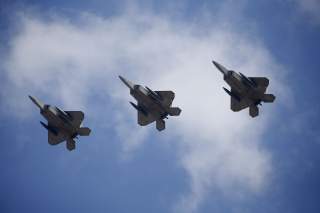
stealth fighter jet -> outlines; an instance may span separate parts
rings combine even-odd
[[[88,136],[91,131],[88,127],[81,127],[81,124],[84,118],[84,113],[80,111],[63,111],[57,107],[44,104],[35,98],[31,96],[29,96],[33,103],[40,108],[40,112],[44,118],[49,122],[46,124],[40,121],[41,125],[48,130],[48,143],[52,145],[58,144],[66,140],[66,145],[67,149],[71,151],[71,150],[75,149],[75,142],[74,138],[77,138],[78,135],[83,136]]]
[[[154,91],[147,87],[144,87],[140,85],[136,85],[127,80],[120,76],[119,77],[121,80],[130,90],[130,94],[137,100],[137,104],[130,102],[130,103],[138,112],[138,125],[144,126],[156,121],[156,127],[159,132],[165,129],[165,123],[164,119],[169,117],[167,115],[173,116],[177,116],[181,113],[181,109],[177,107],[171,107],[173,101],[175,96],[175,93],[171,91]]]
[[[272,94],[265,94],[267,88],[269,84],[268,78],[264,77],[246,77],[244,74],[240,73],[239,74],[234,71],[227,69],[218,63],[214,61],[212,61],[216,67],[224,76],[224,80],[228,83],[231,88],[231,91],[223,87],[226,93],[231,96],[231,110],[236,112],[248,107],[249,107],[249,113],[251,117],[255,117],[259,115],[259,110],[258,105],[261,105],[261,102],[271,103],[275,101],[275,96]]]

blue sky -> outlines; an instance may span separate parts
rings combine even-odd
[[[0,9],[0,52],[1,56],[0,75],[0,131],[1,137],[0,172],[0,212],[89,212],[320,212],[319,195],[320,184],[319,155],[320,141],[318,124],[320,115],[318,85],[320,61],[317,52],[320,46],[320,16],[317,9],[320,5],[316,0],[230,1],[120,1],[2,1]],[[247,110],[237,113],[230,111],[228,98],[221,88],[225,84],[220,75],[211,64],[211,59],[215,59],[231,69],[253,76],[267,76],[271,82],[268,90],[277,96],[276,103],[262,105],[260,117],[253,119],[249,117]],[[136,124],[136,113],[127,101],[133,101],[128,91],[117,78],[119,74],[156,90],[173,89],[176,93],[175,105],[182,108],[181,116],[170,118],[167,122],[167,129],[160,133],[153,126],[141,127]],[[38,122],[43,119],[28,98],[29,94],[67,110],[83,110],[86,116],[83,125],[92,128],[91,137],[81,137],[74,152],[68,152],[63,144],[51,147],[47,142],[47,133]]]

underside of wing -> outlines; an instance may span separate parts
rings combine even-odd
[[[146,114],[140,111],[138,111],[138,124],[142,126],[148,125],[149,124],[155,121],[156,119],[149,113],[150,114]]]
[[[66,138],[62,133],[58,131],[57,134],[55,134],[49,130],[48,133],[48,143],[52,145],[55,145],[60,143],[64,141],[65,139],[66,141]]]
[[[161,96],[163,100],[163,104],[167,106],[171,106],[172,103],[175,97],[175,93],[172,91],[154,91]]]
[[[249,79],[253,81],[258,87],[264,89],[264,91],[265,91],[269,84],[269,79],[265,77],[249,77]]]
[[[231,98],[231,110],[234,111],[239,111],[248,107],[249,105],[245,99],[244,98],[240,98],[239,96],[239,102],[236,98],[232,97]],[[232,89],[231,92],[232,93],[234,94],[235,93]]]
[[[80,126],[84,118],[84,113],[81,111],[64,111],[69,115],[70,115],[72,119],[72,123],[76,126]]]

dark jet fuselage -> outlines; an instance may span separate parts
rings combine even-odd
[[[231,91],[225,88],[223,88],[227,94],[231,95],[231,109],[236,112],[248,107],[249,107],[249,112],[250,116],[254,117],[258,116],[259,112],[257,105],[261,105],[261,102],[272,102],[275,100],[275,96],[272,94],[265,94],[267,88],[269,84],[269,80],[264,77],[247,77],[241,73],[236,73],[235,71],[229,70],[224,67],[217,62],[213,61],[213,63],[217,68],[224,76],[224,79],[231,88]]]
[[[165,107],[161,102],[161,97],[156,94],[152,94],[151,92],[140,85],[134,85],[134,88],[130,90],[130,94],[139,102],[139,108],[141,109],[142,113],[147,114],[149,113],[155,120],[167,118],[169,109],[170,106]],[[141,125],[147,125],[142,122],[138,123]]]
[[[75,149],[75,142],[73,139],[79,135],[84,136],[88,136],[91,131],[88,127],[80,127],[84,117],[84,113],[80,111],[63,111],[57,107],[41,103],[40,101],[33,97],[29,96],[33,103],[39,107],[41,115],[47,120],[47,124],[40,121],[41,125],[48,130],[48,144],[55,145],[60,143],[63,141],[67,141],[67,149],[71,150]]]
[[[242,76],[237,73],[233,71],[228,71],[228,72],[225,76],[224,74],[224,79],[227,83],[232,89],[235,97],[237,99],[244,99],[248,104],[250,106],[254,104],[260,104],[260,103],[263,99],[264,91],[260,88],[255,85],[254,82],[248,83]]]
[[[142,87],[144,86],[134,84],[120,76],[119,77],[124,84],[129,87],[131,96],[132,96],[137,100],[137,104],[130,102],[130,103],[138,112],[138,125],[144,126],[156,121],[156,128],[160,131],[165,130],[165,122],[164,120],[168,115],[173,116],[177,116],[181,113],[181,109],[177,107],[171,107],[172,103],[175,96],[174,92],[170,91],[154,91],[147,87]]]
[[[61,133],[68,137],[73,137],[77,135],[77,130],[80,128],[72,124],[72,118],[67,114],[63,111],[61,110],[57,107],[48,105],[44,105],[43,109],[40,110],[40,112],[45,119],[50,123],[50,127],[54,128],[58,128]]]

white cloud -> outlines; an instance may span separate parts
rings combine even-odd
[[[231,191],[243,191],[257,193],[262,190],[272,169],[270,153],[261,146],[262,136],[266,131],[276,105],[286,94],[286,90],[281,85],[282,68],[272,58],[266,49],[257,40],[250,39],[255,35],[245,35],[216,26],[206,33],[198,33],[197,26],[186,26],[162,17],[132,14],[106,19],[87,14],[82,16],[78,22],[73,23],[61,17],[47,22],[36,17],[21,16],[22,27],[12,39],[5,67],[9,80],[4,87],[6,97],[2,97],[6,105],[24,115],[31,112],[31,105],[26,105],[26,95],[30,93],[56,103],[62,103],[65,108],[79,107],[92,119],[106,119],[105,123],[110,122],[109,126],[122,138],[124,150],[129,152],[139,147],[155,126],[140,128],[135,124],[136,114],[127,101],[132,100],[127,90],[116,77],[120,73],[129,79],[158,90],[173,89],[177,95],[173,105],[181,107],[183,111],[180,117],[168,119],[167,128],[162,134],[172,138],[169,142],[178,143],[180,163],[190,177],[190,193],[183,195],[174,210],[180,212],[189,212],[196,211],[199,205],[214,188],[231,195]],[[250,75],[267,76],[271,79],[270,92],[277,91],[277,102],[262,107],[261,117],[253,119],[248,116],[248,111],[234,113],[229,110],[229,98],[220,87],[225,86],[220,73],[211,64],[212,57],[228,67]],[[103,106],[92,106],[92,96],[106,97],[110,102],[103,102]],[[113,110],[104,117],[101,117],[101,110]],[[99,108],[99,115],[95,112]]]

